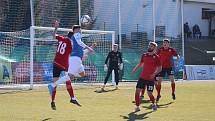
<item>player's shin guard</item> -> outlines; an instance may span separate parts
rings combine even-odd
[[[135,102],[136,106],[139,106],[140,104],[140,94],[139,93],[135,93]]]
[[[172,90],[172,94],[175,94],[175,82],[172,82],[171,84]]]
[[[56,90],[57,86],[56,88],[55,86],[52,94],[52,102],[54,102],[56,94]]]
[[[73,87],[72,89],[71,81],[69,80],[65,82],[67,83],[66,84],[67,90],[71,98],[75,97],[74,96]]]

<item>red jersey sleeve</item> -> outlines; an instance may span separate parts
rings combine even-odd
[[[156,55],[156,64],[157,66],[161,66],[161,61],[160,56]]]

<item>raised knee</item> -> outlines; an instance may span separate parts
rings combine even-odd
[[[75,78],[73,74],[68,73],[68,75],[70,79],[70,80],[74,80],[74,78]]]

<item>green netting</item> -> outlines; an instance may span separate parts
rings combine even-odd
[[[141,69],[136,73],[133,75],[131,75],[131,73],[134,67],[140,62],[140,58],[142,54],[141,51],[140,51],[137,49],[135,49],[123,48],[122,53],[123,51],[123,56],[124,68],[123,73],[124,71],[123,75],[123,79],[128,80],[134,80],[138,79],[139,74]]]
[[[6,58],[14,60],[17,62],[29,62],[30,58],[30,41],[28,37],[27,39],[29,31],[25,31],[27,32],[25,34],[9,33],[1,33],[0,39],[1,44],[0,49],[1,56],[3,56]],[[106,57],[108,53],[111,49],[111,41],[106,41],[107,37],[100,37],[100,35],[89,35],[83,39],[89,46],[92,42],[96,42],[99,39],[105,39],[98,42],[98,46],[95,50],[95,54],[93,54],[89,55],[87,60],[84,63],[88,69],[94,69],[95,73],[95,78],[92,80],[99,81],[103,81],[106,75],[106,72],[104,72],[104,65]],[[56,41],[50,41],[51,33],[49,32],[39,32],[34,36],[36,37],[34,49],[34,62],[39,63],[47,63],[52,64],[55,54],[57,43]],[[131,73],[133,68],[139,63],[141,56],[144,51],[146,51],[146,47],[142,47],[142,49],[138,48],[130,47],[123,47],[121,51],[123,56],[122,55],[123,59],[124,67],[122,71],[120,71],[120,75],[121,75],[120,79],[125,80],[137,80],[141,71],[141,69],[137,70],[139,71],[133,75]],[[184,75],[182,71],[176,73],[176,78],[180,78]],[[171,44],[179,50],[179,53],[181,48],[177,47],[177,41],[174,41],[176,42]],[[158,42],[159,46],[162,43]],[[92,36],[96,36],[97,37],[92,37]],[[63,34],[65,33],[61,33],[59,34]],[[42,38],[44,39],[39,39]]]

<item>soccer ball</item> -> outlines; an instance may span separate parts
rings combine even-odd
[[[90,15],[83,15],[81,18],[81,23],[82,25],[86,25],[90,24],[91,20],[92,19],[88,16]]]

